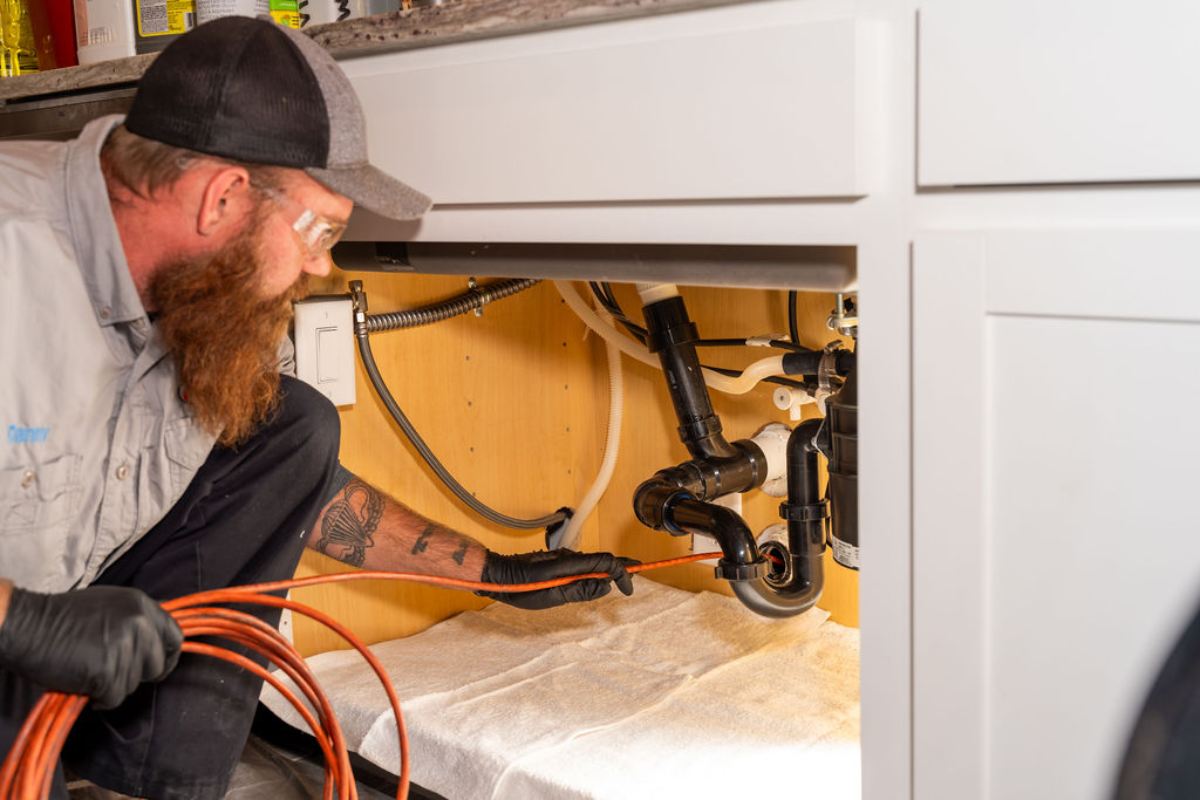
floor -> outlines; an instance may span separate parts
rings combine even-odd
[[[321,797],[324,780],[324,764],[312,761],[300,754],[293,753],[274,746],[256,736],[251,736],[235,773],[225,800],[256,800],[261,797],[276,800],[304,800]],[[384,793],[359,781],[358,792],[360,800],[382,800],[396,795]]]
[[[324,768],[314,741],[294,740],[283,744],[252,735],[232,778],[225,800],[308,800],[321,797],[324,779]],[[395,797],[395,786],[385,777],[363,775],[358,784],[359,800],[384,800]],[[70,781],[70,800],[118,800],[125,796],[112,793],[81,780]],[[411,797],[432,799],[437,797],[414,788]],[[363,770],[356,764],[356,774]]]

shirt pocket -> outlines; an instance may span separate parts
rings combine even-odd
[[[49,461],[0,469],[0,572],[24,587],[44,591],[63,591],[79,571],[82,556],[91,542],[83,542],[77,518],[81,493],[79,478],[81,456],[63,455]]]
[[[205,432],[190,418],[184,418],[167,424],[164,429],[165,450],[168,461],[173,497],[173,502],[179,499],[208,457],[213,445],[214,438]]]
[[[49,461],[0,469],[0,533],[18,529],[47,527],[71,521],[77,510],[80,491],[79,474],[80,455],[63,455]]]

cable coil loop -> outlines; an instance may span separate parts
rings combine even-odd
[[[206,591],[164,602],[162,607],[174,617],[184,632],[183,652],[210,656],[239,666],[269,683],[294,707],[310,727],[324,757],[327,770],[322,800],[357,800],[358,796],[345,739],[328,700],[302,656],[278,630],[246,612],[214,605],[223,603],[248,604],[290,609],[328,627],[357,649],[380,679],[396,721],[400,758],[397,800],[406,800],[410,790],[409,745],[398,698],[383,664],[352,631],[324,613],[303,604],[270,593],[323,584],[356,580],[398,580],[469,590],[512,592],[528,592],[557,587],[582,580],[611,578],[607,573],[591,573],[532,583],[510,585],[486,583],[423,574],[361,571]],[[20,730],[0,768],[0,798],[30,800],[49,797],[59,757],[71,728],[88,703],[88,696],[49,691],[42,695]],[[278,667],[300,691],[294,693],[279,677],[245,656],[210,642],[195,641],[199,637],[217,637],[246,647]],[[626,567],[631,574],[719,557],[721,553],[704,553]]]

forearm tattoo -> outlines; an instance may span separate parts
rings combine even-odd
[[[426,551],[428,547],[429,540],[437,529],[436,524],[430,523],[424,528],[411,549],[411,554],[418,555]]]
[[[368,484],[353,478],[330,504],[322,518],[320,537],[313,549],[353,566],[361,567],[364,563],[367,549],[374,546],[374,535],[383,516],[384,496]]]

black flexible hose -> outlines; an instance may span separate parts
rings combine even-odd
[[[461,500],[473,510],[491,522],[510,528],[526,530],[544,528],[564,521],[567,516],[562,510],[536,519],[523,519],[511,517],[494,510],[477,499],[457,481],[436,457],[404,414],[389,391],[378,369],[372,353],[367,332],[356,334],[360,355],[369,378],[379,396],[394,419],[417,451],[442,482]]]
[[[381,314],[367,315],[366,320],[367,330],[372,333],[417,327],[434,323],[467,313],[495,301],[512,295],[531,287],[541,281],[537,279],[510,279],[473,289],[450,299],[419,308]]]
[[[799,345],[798,313],[797,308],[798,292],[794,290],[788,292],[788,306],[789,334],[792,344]]]

